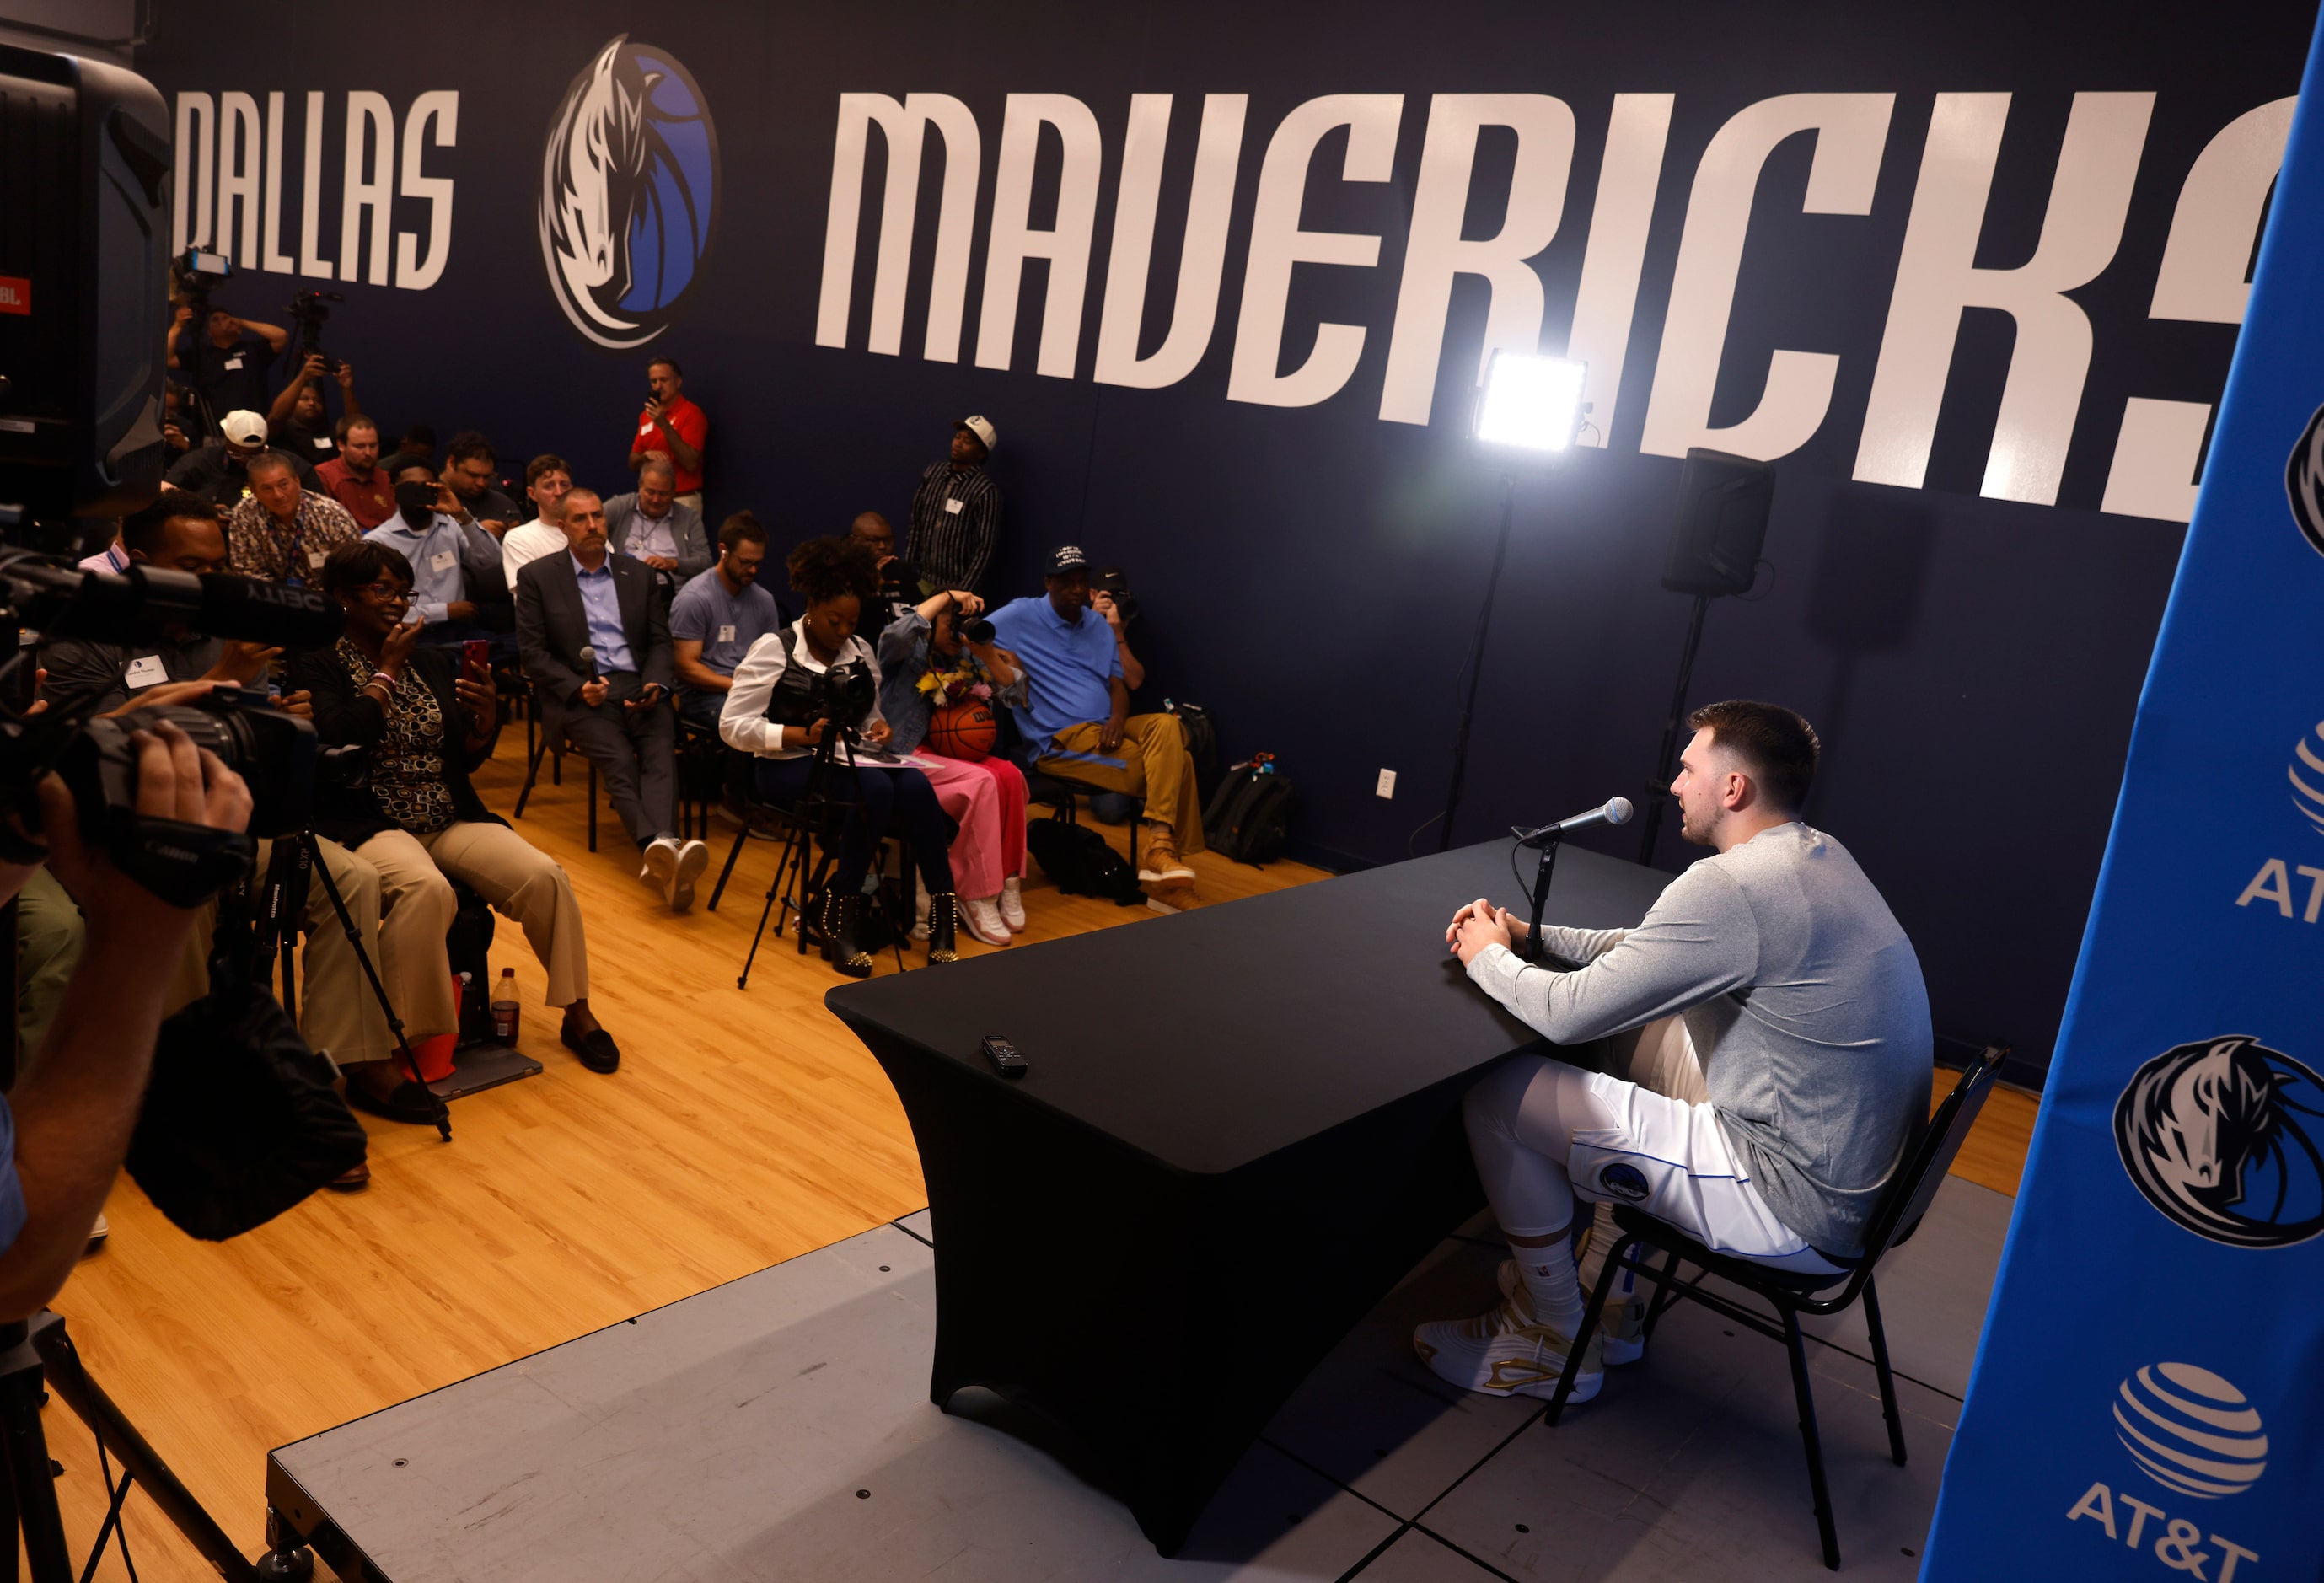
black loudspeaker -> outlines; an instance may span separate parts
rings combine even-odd
[[[1668,591],[1714,596],[1738,594],[1748,591],[1755,580],[1771,507],[1774,479],[1773,469],[1765,462],[1698,447],[1686,452],[1680,482],[1677,520],[1661,584]]]
[[[158,492],[165,456],[160,427],[167,320],[171,126],[162,97],[143,77],[97,61],[0,46],[0,515],[42,521],[122,514],[150,503]]]

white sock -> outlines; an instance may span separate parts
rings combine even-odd
[[[1535,1247],[1510,1245],[1518,1275],[1529,1297],[1536,1318],[1570,1338],[1577,1331],[1584,1314],[1585,1303],[1580,1290],[1577,1271],[1568,1238],[1562,1229],[1548,1246]]]

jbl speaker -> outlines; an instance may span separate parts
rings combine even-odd
[[[1714,596],[1738,594],[1748,591],[1755,580],[1772,502],[1774,470],[1765,462],[1698,447],[1688,449],[1682,470],[1675,527],[1661,582],[1666,590]]]

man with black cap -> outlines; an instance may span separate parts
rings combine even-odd
[[[1130,651],[1121,617],[1110,594],[1089,590],[1090,562],[1079,547],[1067,544],[1052,552],[1045,577],[1046,595],[1020,598],[990,614],[996,641],[1017,658],[1032,679],[1031,700],[1014,713],[1039,770],[1144,799],[1146,824],[1138,856],[1139,879],[1161,898],[1185,890],[1197,878],[1181,854],[1204,849],[1199,790],[1183,722],[1172,713],[1130,715],[1128,693],[1144,681],[1143,667]]]
[[[1001,519],[1001,492],[982,465],[997,446],[997,428],[982,416],[970,416],[955,423],[948,458],[927,466],[912,501],[909,537],[904,555],[922,574],[921,597],[953,588],[977,592],[996,545]]]

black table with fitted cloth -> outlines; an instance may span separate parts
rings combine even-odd
[[[987,1386],[1066,1431],[1164,1555],[1173,1555],[1240,1453],[1309,1371],[1417,1261],[1483,1202],[1461,1124],[1461,1095],[1498,1058],[1549,1045],[1471,985],[1442,939],[1456,907],[1481,896],[1520,908],[1506,840],[1156,920],[833,989],[825,1003],[869,1047],[893,1082],[914,1128],[936,1233],[937,1336],[930,1395],[941,1407],[964,1385]],[[1578,849],[1561,855],[1545,918],[1584,928],[1632,926],[1641,919],[1671,876]],[[984,1034],[1006,1035],[1030,1063],[1022,1079],[1001,1080],[981,1054]]]

